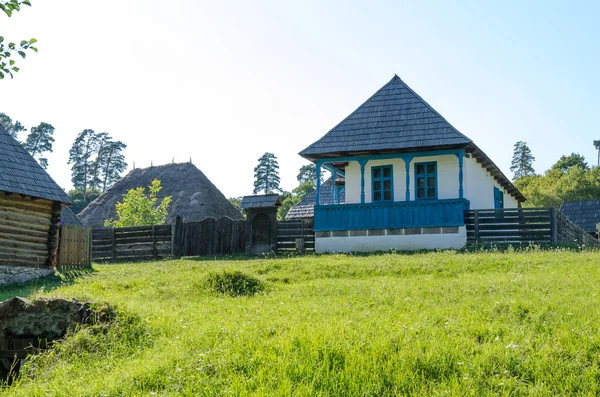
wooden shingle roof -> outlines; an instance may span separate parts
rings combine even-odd
[[[281,200],[279,194],[265,194],[267,195],[262,195],[244,196],[241,201],[240,208],[245,209],[253,208],[257,208],[276,207],[281,205]]]
[[[597,224],[600,223],[600,200],[585,200],[583,201],[566,202],[561,206],[560,210],[567,218],[585,231],[589,233],[597,232]]]
[[[314,217],[314,207],[316,203],[316,191],[309,194],[301,201],[289,210],[286,216],[286,220],[290,220],[309,219]],[[321,204],[330,204],[332,199],[331,195],[332,191],[331,186],[331,177],[321,184],[320,199]],[[339,202],[343,204],[345,201],[345,189],[341,189],[337,194],[339,194]]]
[[[72,204],[72,202],[64,191],[37,162],[4,128],[0,126],[0,191],[13,193],[60,202],[66,204]]]
[[[512,183],[481,149],[476,146],[474,142],[456,129],[403,81],[396,74],[391,80],[341,122],[321,138],[300,152],[301,156],[313,162],[317,159],[366,155],[376,153],[393,153],[462,148],[473,156],[492,176],[510,194],[520,202],[525,202],[525,198]]]
[[[472,141],[462,134],[451,125],[436,111],[396,75],[392,79],[352,113],[319,140],[300,152],[301,156],[312,159],[328,154],[343,152],[377,151],[388,150],[411,149],[427,147],[455,146],[464,145]]]

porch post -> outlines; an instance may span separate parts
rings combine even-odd
[[[360,194],[361,204],[365,204],[365,182],[364,175],[365,167],[368,161],[369,160],[363,159],[359,160],[358,159],[359,166],[360,164],[361,174],[361,192]]]
[[[412,161],[413,157],[403,157],[403,160],[405,164],[406,182],[406,188],[405,199],[406,201],[410,201],[410,162]]]
[[[457,153],[459,170],[459,197],[461,200],[464,196],[463,187],[463,157],[464,153],[462,150]]]
[[[330,169],[331,175],[332,186],[331,189],[331,204],[334,205],[335,203],[335,183],[337,176],[337,172],[335,168],[331,170]]]
[[[317,160],[316,163],[316,205],[320,205],[320,188],[321,182],[320,178],[321,172],[322,161]]]

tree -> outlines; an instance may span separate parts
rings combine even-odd
[[[72,189],[66,193],[73,202],[73,205],[69,208],[76,214],[77,214],[87,207],[88,204],[98,198],[102,192],[98,190],[92,189],[87,189],[87,201],[84,201],[83,196],[83,189]]]
[[[36,127],[32,127],[23,145],[23,146],[28,153],[37,160],[40,165],[45,169],[48,167],[48,161],[45,157],[41,157],[44,153],[53,151],[53,144],[54,140],[53,135],[55,128],[50,124],[42,122]]]
[[[300,200],[301,201],[302,200],[311,193],[315,191],[316,188],[314,183],[306,182],[304,182],[294,189],[293,192]]]
[[[561,156],[559,160],[550,168],[554,169],[558,169],[563,172],[565,172],[570,168],[574,167],[578,167],[585,170],[589,169],[588,165],[583,156],[577,153],[572,153],[568,156],[564,156],[566,155]]]
[[[7,74],[12,78],[14,73],[18,72],[19,70],[14,59],[10,59],[15,52],[23,58],[25,58],[27,49],[37,52],[37,48],[32,45],[38,41],[34,38],[27,40],[23,40],[18,44],[11,42],[5,44],[3,36],[0,36],[0,79],[3,79]],[[12,16],[14,12],[20,11],[22,5],[32,6],[29,0],[5,0],[0,2],[0,8],[8,17]]]
[[[107,187],[109,187],[115,182],[119,180],[123,171],[128,167],[122,152],[128,146],[120,141],[112,141],[109,137],[98,154],[98,160],[100,167],[100,177],[102,181],[102,192],[105,192]]]
[[[256,194],[262,190],[266,195],[274,192],[282,192],[279,186],[280,182],[280,178],[278,172],[279,166],[276,158],[274,154],[266,152],[265,154],[258,159],[259,163],[254,169],[255,177],[253,194]]]
[[[518,179],[524,176],[534,175],[535,173],[534,169],[532,165],[535,159],[526,143],[527,142],[519,141],[514,146],[513,158],[511,164],[510,171],[514,173],[513,179]]]
[[[0,124],[3,128],[7,130],[12,137],[18,140],[18,134],[22,131],[26,131],[26,128],[18,121],[13,122],[9,116],[4,113],[0,113]]]
[[[241,204],[242,198],[240,197],[231,197],[227,199],[236,209],[241,210],[240,206]]]
[[[71,180],[75,189],[81,189],[83,192],[83,200],[87,203],[87,193],[88,185],[94,184],[92,172],[94,164],[94,156],[97,152],[99,145],[99,135],[90,129],[84,129],[77,137],[70,150],[68,164],[72,164],[72,176]]]
[[[297,196],[292,193],[288,192],[283,192],[282,204],[279,208],[277,217],[279,221],[284,221],[289,211],[294,205],[298,204],[302,200]]]
[[[598,161],[597,165],[600,166],[600,140],[594,140],[593,143],[594,146],[598,152]]]
[[[105,226],[110,227],[147,226],[156,225],[161,225],[165,223],[168,212],[168,207],[171,201],[171,196],[164,197],[160,202],[157,195],[162,188],[160,180],[154,179],[149,187],[149,195],[146,195],[145,188],[141,187],[129,190],[127,194],[123,195],[123,202],[116,203],[117,220],[105,220]]]
[[[300,184],[302,184],[306,182],[312,182],[314,186],[316,183],[316,168],[315,164],[311,164],[307,165],[304,165],[300,168],[298,176],[297,174],[297,179]]]

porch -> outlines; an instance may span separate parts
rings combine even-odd
[[[327,205],[315,205],[314,220],[314,231],[323,231],[362,230],[443,227],[451,227],[464,226],[464,211],[469,209],[469,201],[463,198],[455,199],[368,203]]]

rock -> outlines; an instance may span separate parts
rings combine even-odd
[[[0,286],[13,283],[22,283],[43,277],[45,277],[53,274],[55,270],[48,269],[13,266],[0,266]]]
[[[73,331],[78,324],[87,324],[93,321],[96,313],[90,307],[90,303],[61,299],[40,299],[33,301],[24,298],[16,297],[0,303],[0,346],[2,346],[2,339],[17,338],[42,338],[53,340],[64,336],[67,331]]]

